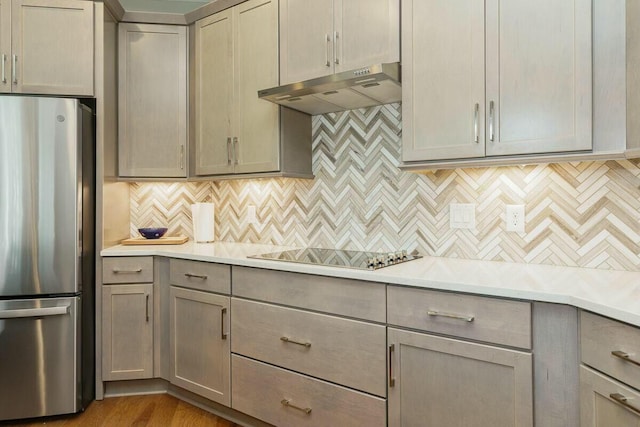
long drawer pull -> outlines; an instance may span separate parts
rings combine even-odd
[[[309,342],[301,342],[293,340],[285,336],[283,336],[279,339],[282,341],[288,343],[290,343],[306,347],[306,348],[310,348],[311,347],[311,343]]]
[[[640,409],[628,403],[628,398],[625,396],[619,393],[612,393],[608,396],[621,405],[625,407],[638,414],[640,414]]]
[[[640,362],[631,358],[631,355],[623,351],[617,350],[618,351],[613,351],[610,353],[614,356],[637,366],[640,366]]]
[[[142,268],[140,268],[129,270],[123,270],[115,268],[111,271],[115,274],[133,274],[140,273],[142,272]]]
[[[149,302],[150,296],[148,293],[146,296],[146,312],[145,314],[146,322],[149,322],[150,318],[149,313]]]
[[[281,404],[287,407],[303,412],[308,415],[312,413],[312,408],[306,407],[308,408],[303,408],[292,404],[290,400],[288,399],[281,399]]]
[[[395,344],[390,344],[389,347],[388,361],[389,365],[389,377],[388,379],[389,383],[389,387],[394,387],[395,385],[395,379],[392,372],[392,357],[395,350]]]
[[[227,335],[225,332],[224,324],[224,320],[226,313],[227,310],[224,306],[221,310],[221,338],[222,340],[226,340],[227,339]]]
[[[199,275],[188,273],[184,273],[184,277],[185,276],[188,278],[195,278],[205,280],[209,277],[206,275]]]
[[[450,313],[442,312],[431,310],[430,310],[426,313],[430,316],[446,317],[459,320],[463,320],[467,322],[473,322],[474,320],[474,316],[461,315]]]

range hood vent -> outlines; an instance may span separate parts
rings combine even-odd
[[[259,98],[312,115],[322,114],[355,109],[401,101],[400,68],[400,63],[386,63],[331,75],[319,78],[258,91]]]

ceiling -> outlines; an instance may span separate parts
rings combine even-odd
[[[210,0],[118,0],[126,12],[148,12],[185,14],[202,6],[210,2]]]

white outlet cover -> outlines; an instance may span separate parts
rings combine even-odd
[[[249,205],[247,208],[247,221],[249,224],[253,224],[257,223],[256,208],[254,205]]]
[[[465,204],[452,203],[450,206],[450,228],[473,229],[476,227],[475,213],[476,205],[474,204]]]
[[[506,225],[506,230],[512,232],[525,233],[525,205],[506,205],[505,219]]]

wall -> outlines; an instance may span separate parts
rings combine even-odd
[[[131,233],[139,226],[167,225],[171,234],[191,234],[190,204],[197,201],[213,201],[216,206],[216,235],[218,240],[368,250],[391,250],[399,248],[418,251],[424,255],[639,271],[640,265],[640,161],[587,162],[495,168],[444,170],[419,174],[400,171],[401,109],[399,103],[385,106],[313,117],[313,160],[314,180],[274,179],[222,181],[198,183],[131,184]],[[476,203],[476,226],[473,230],[449,229],[449,203]],[[526,233],[505,232],[505,204],[524,204],[526,208]],[[256,205],[259,224],[248,225],[244,217],[249,205]]]

